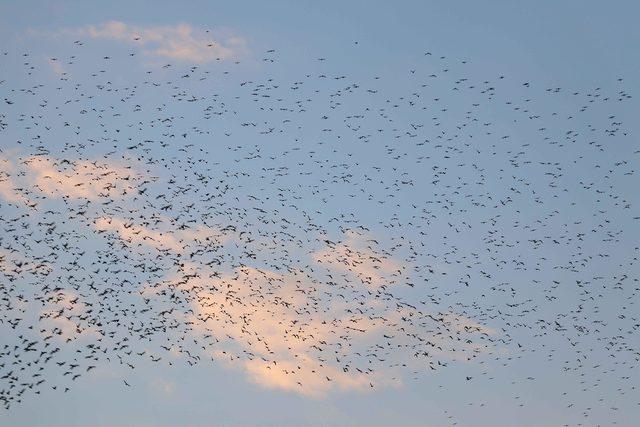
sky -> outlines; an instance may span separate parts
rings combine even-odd
[[[88,371],[71,383],[54,364],[43,364],[41,393],[25,392],[20,402],[0,410],[0,426],[360,426],[633,425],[640,416],[638,386],[638,193],[637,92],[640,72],[638,3],[630,1],[449,2],[313,1],[180,2],[0,1],[0,205],[3,305],[0,344],[18,349],[54,330],[59,360],[86,364],[87,346],[114,340]],[[1,353],[0,373],[39,366],[19,364],[16,350]],[[413,356],[425,337],[443,347],[424,360]],[[115,323],[99,325],[83,312],[99,305]],[[331,357],[311,346],[338,342]],[[38,268],[21,269],[39,257],[48,260]],[[295,381],[281,372],[302,365]],[[123,336],[140,358],[121,348]],[[289,336],[299,323],[304,338]],[[47,247],[31,242],[41,232]],[[422,315],[427,312],[442,318],[435,323]],[[61,309],[73,318],[52,317]]]

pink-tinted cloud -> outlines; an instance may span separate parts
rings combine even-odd
[[[118,218],[99,218],[94,223],[95,228],[99,230],[116,232],[120,238],[130,244],[142,244],[160,249],[170,249],[174,251],[179,251],[183,249],[185,245],[181,243],[174,236],[169,233],[164,233],[152,230],[145,227],[141,227],[130,224],[123,220]]]
[[[109,164],[84,160],[72,162],[64,162],[41,156],[27,158],[24,163],[27,167],[31,184],[49,197],[64,197],[95,199],[103,197],[120,197],[135,191],[134,183],[135,177],[131,169]]]
[[[402,263],[371,249],[364,237],[353,231],[348,231],[345,241],[338,243],[331,243],[325,248],[314,253],[313,257],[315,261],[324,265],[330,269],[348,273],[354,276],[367,286],[376,287],[395,283],[398,276],[403,270]]]
[[[393,340],[394,345],[414,346],[418,337],[432,345],[429,349],[432,364],[437,360],[471,360],[474,354],[486,352],[487,348],[463,338],[493,333],[470,319],[452,313],[436,314],[432,317],[411,308],[369,297],[358,306],[359,312],[352,311],[354,305],[340,299],[323,299],[325,289],[307,272],[292,269],[286,274],[243,266],[226,275],[192,263],[184,263],[180,272],[162,282],[146,286],[143,290],[144,297],[151,299],[168,291],[191,296],[191,309],[182,314],[173,313],[188,324],[200,343],[206,342],[204,336],[216,338],[202,351],[231,368],[244,371],[249,380],[263,387],[288,391],[319,398],[336,391],[370,392],[378,387],[402,385],[401,377],[393,365],[423,363],[412,357],[401,360],[392,355],[381,356],[381,352],[391,351],[393,347],[388,341]],[[462,339],[452,339],[449,335],[457,335]],[[377,347],[381,341],[386,347]]]
[[[205,241],[212,242],[227,242],[227,236],[209,227],[201,225],[195,225],[191,228],[177,229],[168,218],[157,215],[154,217],[155,229],[136,224],[132,221],[116,217],[101,217],[95,220],[93,224],[95,230],[115,232],[118,237],[129,245],[135,245],[155,248],[161,250],[167,249],[177,253],[185,253]]]
[[[189,62],[201,63],[240,57],[247,52],[246,42],[242,37],[216,32],[216,36],[210,31],[201,29],[184,23],[176,25],[152,26],[146,26],[130,25],[120,21],[110,21],[100,25],[84,27],[78,30],[66,30],[80,36],[88,36],[92,38],[114,40],[140,47],[148,55]]]

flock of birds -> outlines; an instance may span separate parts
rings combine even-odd
[[[115,363],[132,370],[139,364],[226,363],[262,385],[317,397],[338,390],[373,390],[410,380],[428,381],[434,371],[475,365],[477,375],[464,373],[464,381],[492,380],[523,359],[563,377],[565,409],[588,418],[592,410],[574,395],[608,387],[598,403],[613,413],[634,395],[640,351],[638,308],[638,208],[633,202],[639,150],[622,119],[633,100],[620,78],[608,88],[568,89],[520,81],[509,75],[475,79],[467,62],[425,52],[418,63],[395,77],[335,72],[330,59],[309,59],[309,70],[278,70],[279,52],[270,49],[259,61],[220,61],[212,65],[144,64],[135,53],[90,50],[84,41],[75,41],[70,55],[44,59],[28,53],[0,52],[0,332],[0,401],[6,409],[48,388],[65,393],[79,380]],[[135,386],[129,378],[122,378],[124,388]],[[517,381],[537,381],[529,374]]]

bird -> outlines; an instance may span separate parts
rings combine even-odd
[[[169,369],[180,363],[196,371],[206,364],[236,367],[264,381],[276,375],[279,387],[311,395],[339,391],[375,391],[411,380],[427,384],[440,380],[435,371],[448,372],[470,389],[504,382],[519,390],[542,386],[540,369],[559,386],[549,392],[570,416],[581,416],[587,406],[568,401],[598,388],[602,414],[613,414],[618,404],[631,411],[637,354],[638,247],[634,232],[640,219],[635,202],[637,148],[627,119],[633,97],[619,78],[596,87],[545,87],[546,82],[501,71],[490,77],[474,68],[471,62],[433,48],[402,69],[405,81],[380,69],[343,68],[330,52],[315,53],[285,74],[278,74],[284,48],[267,49],[263,68],[253,71],[224,59],[192,65],[173,58],[155,68],[140,70],[137,55],[100,49],[103,61],[76,51],[99,41],[87,39],[67,43],[76,55],[55,58],[74,75],[35,76],[52,64],[20,51],[6,55],[17,72],[0,75],[8,106],[0,113],[0,269],[3,278],[0,293],[0,401],[7,410],[36,395],[45,383],[66,394],[82,374],[102,367]],[[519,408],[526,400],[514,393],[506,402]]]

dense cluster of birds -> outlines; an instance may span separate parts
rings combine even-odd
[[[222,61],[194,66],[178,62],[146,64],[135,53],[89,49],[84,41],[75,41],[70,56],[46,59],[21,52],[0,52],[0,228],[0,401],[6,409],[47,387],[65,393],[81,378],[114,362],[133,370],[138,363],[176,364],[222,363],[247,372],[255,382],[313,396],[337,390],[372,390],[412,379],[428,381],[433,371],[474,364],[477,375],[464,374],[465,382],[495,377],[519,361],[540,365],[563,377],[565,409],[588,417],[592,408],[572,404],[577,389],[589,394],[601,384],[610,391],[598,402],[614,411],[635,393],[640,347],[638,309],[638,210],[632,199],[637,183],[638,146],[622,119],[633,100],[620,78],[606,89],[546,87],[507,75],[475,78],[467,62],[427,52],[399,76],[337,72],[330,58],[315,58],[282,72],[277,50],[265,51],[262,60]],[[516,381],[536,381],[529,373]]]

